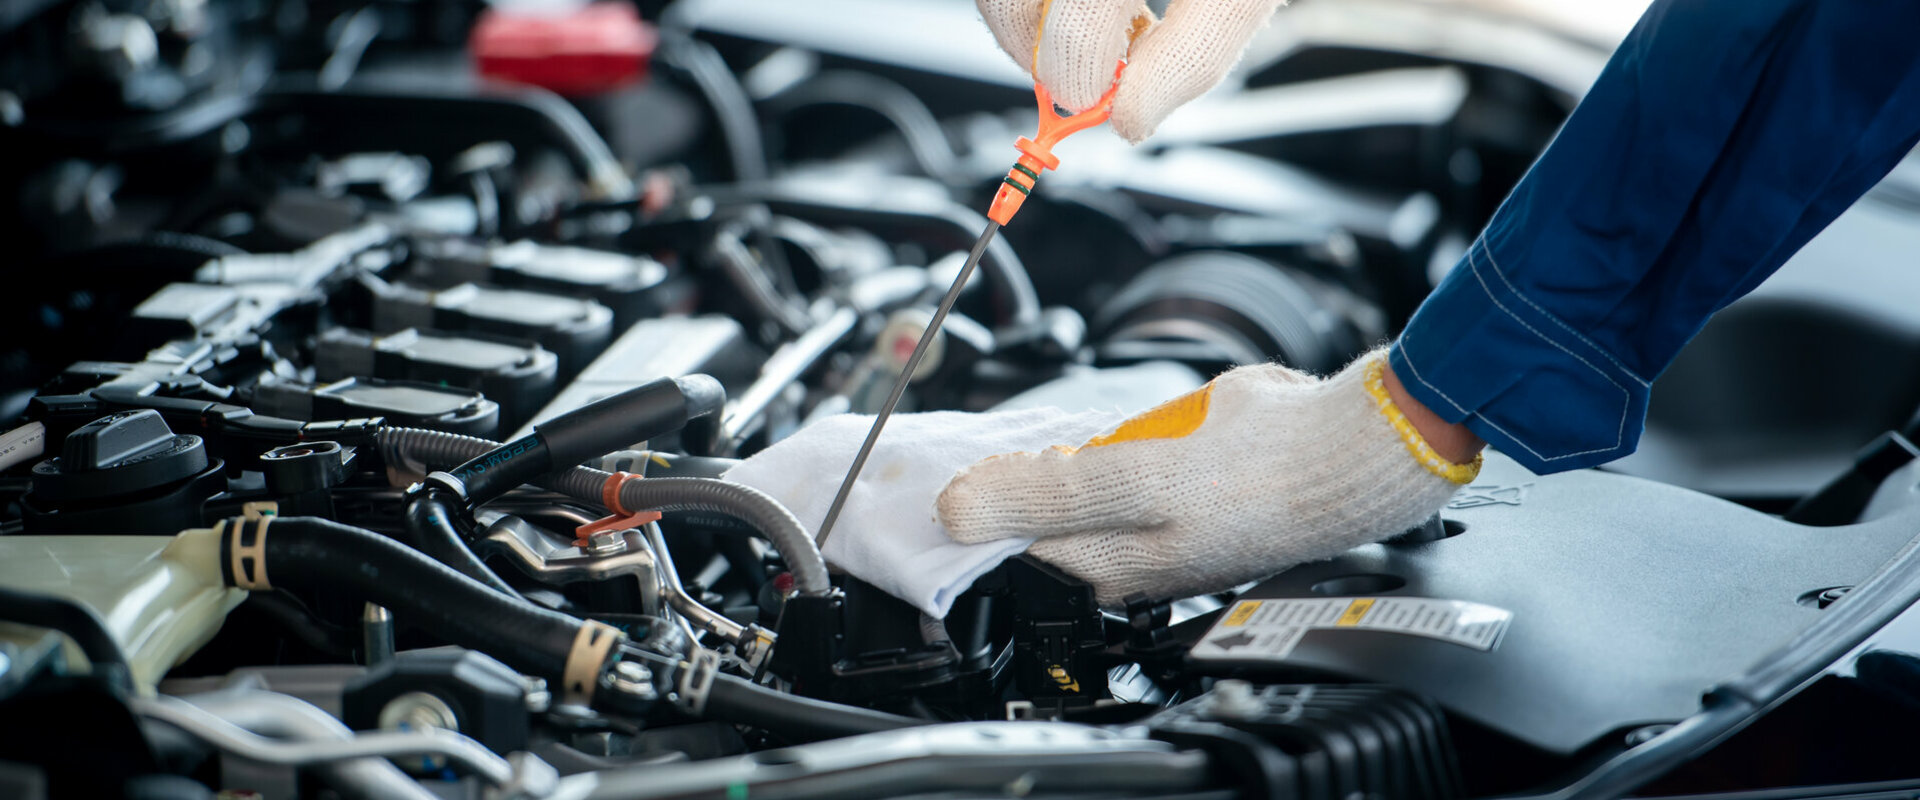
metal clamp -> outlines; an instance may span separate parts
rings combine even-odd
[[[577,633],[565,664],[562,689],[566,702],[582,705],[590,704],[601,669],[605,665],[614,646],[626,636],[616,628],[603,622],[587,620]]]
[[[252,591],[268,591],[272,589],[266,570],[265,541],[268,527],[274,518],[271,514],[251,518],[239,518],[222,521],[221,528],[230,536],[229,543],[230,568],[234,587]]]

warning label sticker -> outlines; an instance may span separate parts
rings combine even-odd
[[[1351,597],[1239,600],[1194,647],[1189,656],[1203,660],[1272,660],[1287,656],[1310,629],[1370,630],[1428,637],[1485,651],[1493,650],[1512,618],[1511,611],[1469,601],[1402,597]]]

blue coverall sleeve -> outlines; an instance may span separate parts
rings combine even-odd
[[[1449,422],[1463,422],[1495,447],[1539,474],[1606,463],[1633,451],[1643,427],[1650,385],[1713,313],[1752,289],[1895,166],[1920,136],[1920,2],[1914,0],[1657,0],[1619,47],[1583,101],[1467,252],[1416,313],[1391,351],[1391,366],[1410,394]]]

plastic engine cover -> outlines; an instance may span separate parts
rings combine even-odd
[[[1537,477],[1506,458],[1490,453],[1479,480],[1456,495],[1443,513],[1453,537],[1418,543],[1368,545],[1328,561],[1296,567],[1243,594],[1187,654],[1194,667],[1206,672],[1267,677],[1334,674],[1347,679],[1395,685],[1435,699],[1447,709],[1544,750],[1567,755],[1611,733],[1648,724],[1675,721],[1699,710],[1701,693],[1744,672],[1813,623],[1822,611],[1804,598],[1865,579],[1920,531],[1920,504],[1860,525],[1819,528],[1802,526],[1689,490],[1596,470]],[[1422,597],[1463,603],[1412,602]]]

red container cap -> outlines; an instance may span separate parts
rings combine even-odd
[[[578,96],[598,93],[636,82],[644,77],[658,40],[657,32],[626,2],[593,3],[550,16],[490,8],[482,13],[471,33],[469,47],[478,72],[488,78],[543,87],[563,95]]]

